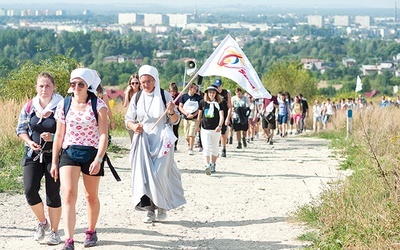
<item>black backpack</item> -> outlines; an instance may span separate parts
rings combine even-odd
[[[92,108],[92,112],[93,110],[97,123],[98,121],[97,102],[97,96],[93,94],[90,94],[87,100],[88,103],[89,99],[91,100]],[[104,156],[104,159],[107,163],[114,177],[117,181],[121,181],[120,177],[119,176],[111,162],[107,154],[107,152]],[[66,117],[71,105],[72,100],[72,96],[68,96],[64,98],[64,117]],[[111,137],[109,134],[108,138],[109,138],[108,142],[108,146],[110,145],[111,141]]]

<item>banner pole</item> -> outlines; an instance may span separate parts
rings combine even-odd
[[[196,78],[198,76],[198,72],[196,72],[189,82],[186,85],[179,94],[173,101],[173,103],[176,103],[177,99],[178,101],[179,99],[184,92],[189,86]],[[153,130],[160,120],[165,116],[168,111],[167,108],[162,115],[158,119],[155,123],[151,129],[152,130]]]

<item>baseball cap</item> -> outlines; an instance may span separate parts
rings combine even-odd
[[[218,87],[222,85],[222,80],[220,79],[215,79],[213,85],[216,85],[214,86]]]

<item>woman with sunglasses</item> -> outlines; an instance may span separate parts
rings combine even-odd
[[[132,74],[129,79],[128,84],[128,85],[125,91],[125,95],[123,105],[126,109],[129,105],[130,101],[135,93],[136,93],[141,90],[140,86],[140,82],[137,74]]]
[[[27,201],[36,218],[39,222],[33,237],[35,241],[40,241],[44,239],[45,235],[45,231],[51,230],[47,240],[47,245],[56,245],[62,242],[58,233],[58,227],[61,216],[61,207],[60,184],[59,180],[54,181],[49,172],[51,166],[53,137],[56,130],[56,123],[54,115],[57,105],[63,98],[59,95],[54,93],[55,87],[54,79],[52,75],[46,72],[41,72],[36,79],[36,89],[37,95],[22,108],[19,118],[16,133],[25,143],[27,149],[22,162],[23,166],[23,180],[25,195]],[[46,203],[48,209],[49,221],[46,219],[44,205],[39,193],[43,176],[45,177]]]
[[[51,174],[56,181],[59,176],[63,195],[63,214],[64,230],[66,238],[64,248],[66,250],[74,249],[74,231],[76,223],[76,205],[78,194],[78,184],[81,173],[82,175],[87,205],[88,219],[88,229],[85,230],[86,238],[84,241],[84,247],[90,247],[96,245],[97,241],[96,224],[98,219],[100,208],[98,193],[100,181],[100,176],[104,176],[104,169],[103,158],[105,154],[108,142],[107,107],[102,99],[95,97],[96,90],[101,81],[96,71],[85,68],[79,68],[71,71],[70,82],[70,90],[73,94],[69,110],[67,114],[64,113],[64,102],[60,102],[57,108],[55,116],[57,123],[56,133],[53,145],[53,154]],[[98,116],[97,119],[93,110],[92,101],[97,100],[96,107]],[[83,156],[82,159],[77,156]]]
[[[125,95],[123,105],[126,109],[128,107],[131,100],[134,94],[140,91],[141,87],[140,88],[140,83],[139,78],[137,74],[132,74],[129,79],[128,84],[128,85],[125,91]],[[128,129],[129,130],[127,130],[131,141],[132,143],[132,140],[134,133],[133,131]]]

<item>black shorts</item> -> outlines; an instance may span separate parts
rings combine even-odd
[[[233,130],[238,131],[247,131],[249,127],[249,124],[247,123],[243,124],[239,123],[232,123]]]
[[[62,150],[62,153],[60,157],[59,164],[59,168],[63,167],[64,166],[76,166],[81,168],[82,173],[83,173],[90,176],[89,171],[90,164],[94,161],[96,156],[93,157],[90,161],[83,163],[72,160],[67,154],[65,150]],[[93,176],[104,176],[104,161],[101,165],[101,167],[99,173],[95,175],[90,175]]]
[[[272,120],[274,121],[270,123],[264,118],[262,118],[262,128],[264,129],[268,129],[275,130],[276,128],[276,123],[275,119]]]

